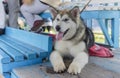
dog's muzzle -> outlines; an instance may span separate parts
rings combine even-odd
[[[61,29],[59,25],[56,26],[56,31],[58,31],[59,33],[60,29]]]

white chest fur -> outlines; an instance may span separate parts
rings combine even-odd
[[[83,41],[79,42],[77,43],[79,44],[73,44],[73,42],[69,41],[65,41],[59,40],[61,41],[56,41],[55,45],[55,49],[59,51],[61,53],[59,54],[65,55],[69,55],[69,54],[73,56],[76,56],[78,53],[83,52],[84,52],[85,49],[86,51],[86,46],[84,42]]]

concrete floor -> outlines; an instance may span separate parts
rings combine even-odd
[[[76,75],[72,75],[66,72],[62,73],[54,73],[54,72],[50,64],[51,63],[48,63],[40,65],[36,65],[30,66],[19,68],[14,69],[14,72],[13,73],[19,78],[120,78],[120,49],[116,49],[118,50],[114,50],[113,52],[115,56],[114,58],[104,58],[94,57],[90,57],[90,59],[89,64],[87,64],[80,74]]]
[[[19,78],[120,78],[120,73],[116,73],[112,71],[108,70],[105,69],[99,66],[92,63],[90,65],[90,63],[87,65],[86,66],[82,71],[81,74],[76,75],[72,75],[66,72],[62,73],[57,74],[59,73],[54,73],[51,67],[47,66],[43,65],[45,66],[37,65],[31,66],[20,68],[14,70],[14,72],[18,77]]]

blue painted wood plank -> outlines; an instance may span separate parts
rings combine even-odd
[[[3,63],[10,63],[11,60],[10,56],[8,56],[0,47],[0,62]]]
[[[13,73],[15,72],[11,72],[11,78],[20,78],[18,77]]]
[[[24,44],[27,46],[23,46],[29,50],[31,50],[36,53],[37,53],[37,56],[41,58],[46,57],[47,57],[50,52],[48,52],[39,48],[32,46],[31,46],[27,44]]]
[[[11,42],[11,43],[15,43],[17,45],[22,46],[28,50],[30,50],[36,53],[37,53],[38,57],[44,57],[48,55],[50,53],[46,51],[39,48],[33,46],[19,41],[12,38],[6,36],[2,36],[3,39]],[[48,45],[51,46],[51,45],[52,44]],[[50,51],[50,50],[49,49],[49,51]],[[44,52],[45,52],[45,53],[44,54]]]
[[[109,45],[113,46],[113,43],[107,31],[105,24],[105,20],[103,19],[98,19],[98,21],[102,30],[103,33],[105,37],[109,44]]]
[[[100,19],[107,18],[107,19],[110,18],[114,18],[119,17],[119,11],[99,11],[99,17]]]
[[[106,32],[109,32],[108,28],[109,20],[110,19],[105,19],[105,26],[107,31]],[[108,44],[108,43],[106,39],[105,40],[105,44],[109,45]],[[108,33],[108,34],[109,34],[110,33]]]
[[[114,47],[117,48],[119,45],[119,24],[120,26],[119,22],[119,18],[115,17],[117,18],[112,19],[112,29],[111,27],[112,33],[112,39],[114,43]]]
[[[99,19],[97,18],[104,19],[102,18],[107,19],[105,18],[109,19],[107,18],[113,18],[120,17],[119,11],[109,11],[101,10],[103,11],[97,10],[99,11],[95,10],[97,11],[86,11],[82,12],[81,17],[85,19]]]
[[[87,27],[91,29],[92,29],[92,19],[87,19]]]
[[[13,48],[17,50],[23,54],[25,55],[26,59],[35,59],[37,57],[36,53],[31,50],[29,50],[25,48],[22,46],[16,44],[16,43],[9,41],[9,40],[2,37],[0,37],[0,41],[2,41]]]
[[[8,27],[6,27],[6,35],[7,35],[20,41],[24,43],[28,43],[26,44],[32,45],[36,47],[40,48],[47,51],[50,50],[48,49],[52,47],[48,47],[49,42],[51,43],[53,41],[49,41],[51,39],[48,39],[52,37],[49,36],[38,34],[31,32],[21,30]],[[23,35],[24,33],[24,37]],[[52,45],[53,44],[51,44],[51,45]]]
[[[13,48],[0,41],[0,46],[7,54],[11,56],[11,59],[12,57],[14,61],[20,61],[24,60],[24,55],[22,54],[17,50],[16,50]]]
[[[44,58],[49,57],[49,54],[51,53],[47,52],[46,52],[42,50],[38,51],[40,52],[37,52],[39,56],[39,57]]]
[[[40,14],[41,17],[44,18],[52,18],[51,14],[48,12]]]
[[[4,78],[11,78],[11,73],[10,73],[6,72],[8,73],[3,73]]]
[[[38,64],[42,63],[42,58],[35,58],[37,59],[28,60],[16,62],[12,62],[7,64],[1,64],[0,62],[0,73],[11,72],[12,70],[12,69],[20,67],[27,66],[31,65]]]
[[[83,13],[82,11],[81,17],[84,19],[89,19],[98,18],[99,16],[99,11],[84,11]]]

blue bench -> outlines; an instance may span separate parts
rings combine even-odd
[[[21,30],[8,27],[6,27],[6,29],[5,34],[0,36],[0,73],[2,73],[5,77],[6,78],[10,78],[10,74],[12,69],[15,68],[23,66],[31,65],[35,64],[42,63],[42,60],[47,57],[48,57],[50,53],[52,50],[52,38],[49,36],[34,33]]]

